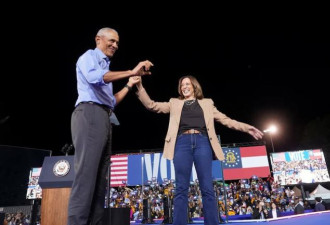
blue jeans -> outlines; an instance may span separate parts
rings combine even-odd
[[[188,192],[193,163],[194,163],[196,170],[202,195],[204,222],[205,225],[214,225],[219,224],[215,194],[213,189],[212,168],[212,149],[207,135],[199,134],[183,134],[178,136],[175,148],[174,158],[173,160],[175,171],[176,186],[174,198],[174,212],[173,225],[187,225]]]

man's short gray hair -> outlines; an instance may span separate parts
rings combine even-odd
[[[98,31],[97,36],[103,36],[107,33],[110,32],[114,32],[118,33],[115,29],[107,27],[103,27],[105,28],[102,28]]]

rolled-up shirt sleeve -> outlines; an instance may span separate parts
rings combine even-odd
[[[110,69],[107,69],[108,64],[107,66],[105,61],[98,62],[96,57],[91,54],[85,54],[81,56],[77,62],[77,69],[81,70],[80,71],[80,74],[84,76],[87,82],[91,84],[102,85],[106,85],[108,84],[104,82],[103,77],[109,70]],[[99,59],[102,60],[104,59]]]

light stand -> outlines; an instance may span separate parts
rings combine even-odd
[[[272,134],[277,132],[277,127],[275,125],[271,125],[268,129],[264,130],[265,133],[269,133],[272,147],[273,154],[274,152],[274,147],[272,138]]]

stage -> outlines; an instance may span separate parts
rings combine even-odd
[[[315,224],[320,225],[329,224],[330,218],[330,210],[326,210],[328,211],[318,212],[306,213],[304,214],[288,216],[280,217],[276,219],[256,220],[228,220],[228,224],[239,225],[259,225],[263,224],[268,225],[266,224],[273,225],[311,225]],[[204,225],[203,220],[194,220],[192,224],[199,224]],[[162,220],[158,220],[154,222],[156,223],[149,223],[149,225],[158,225],[162,223]],[[140,222],[131,221],[131,225],[135,224],[133,225],[144,224]]]

